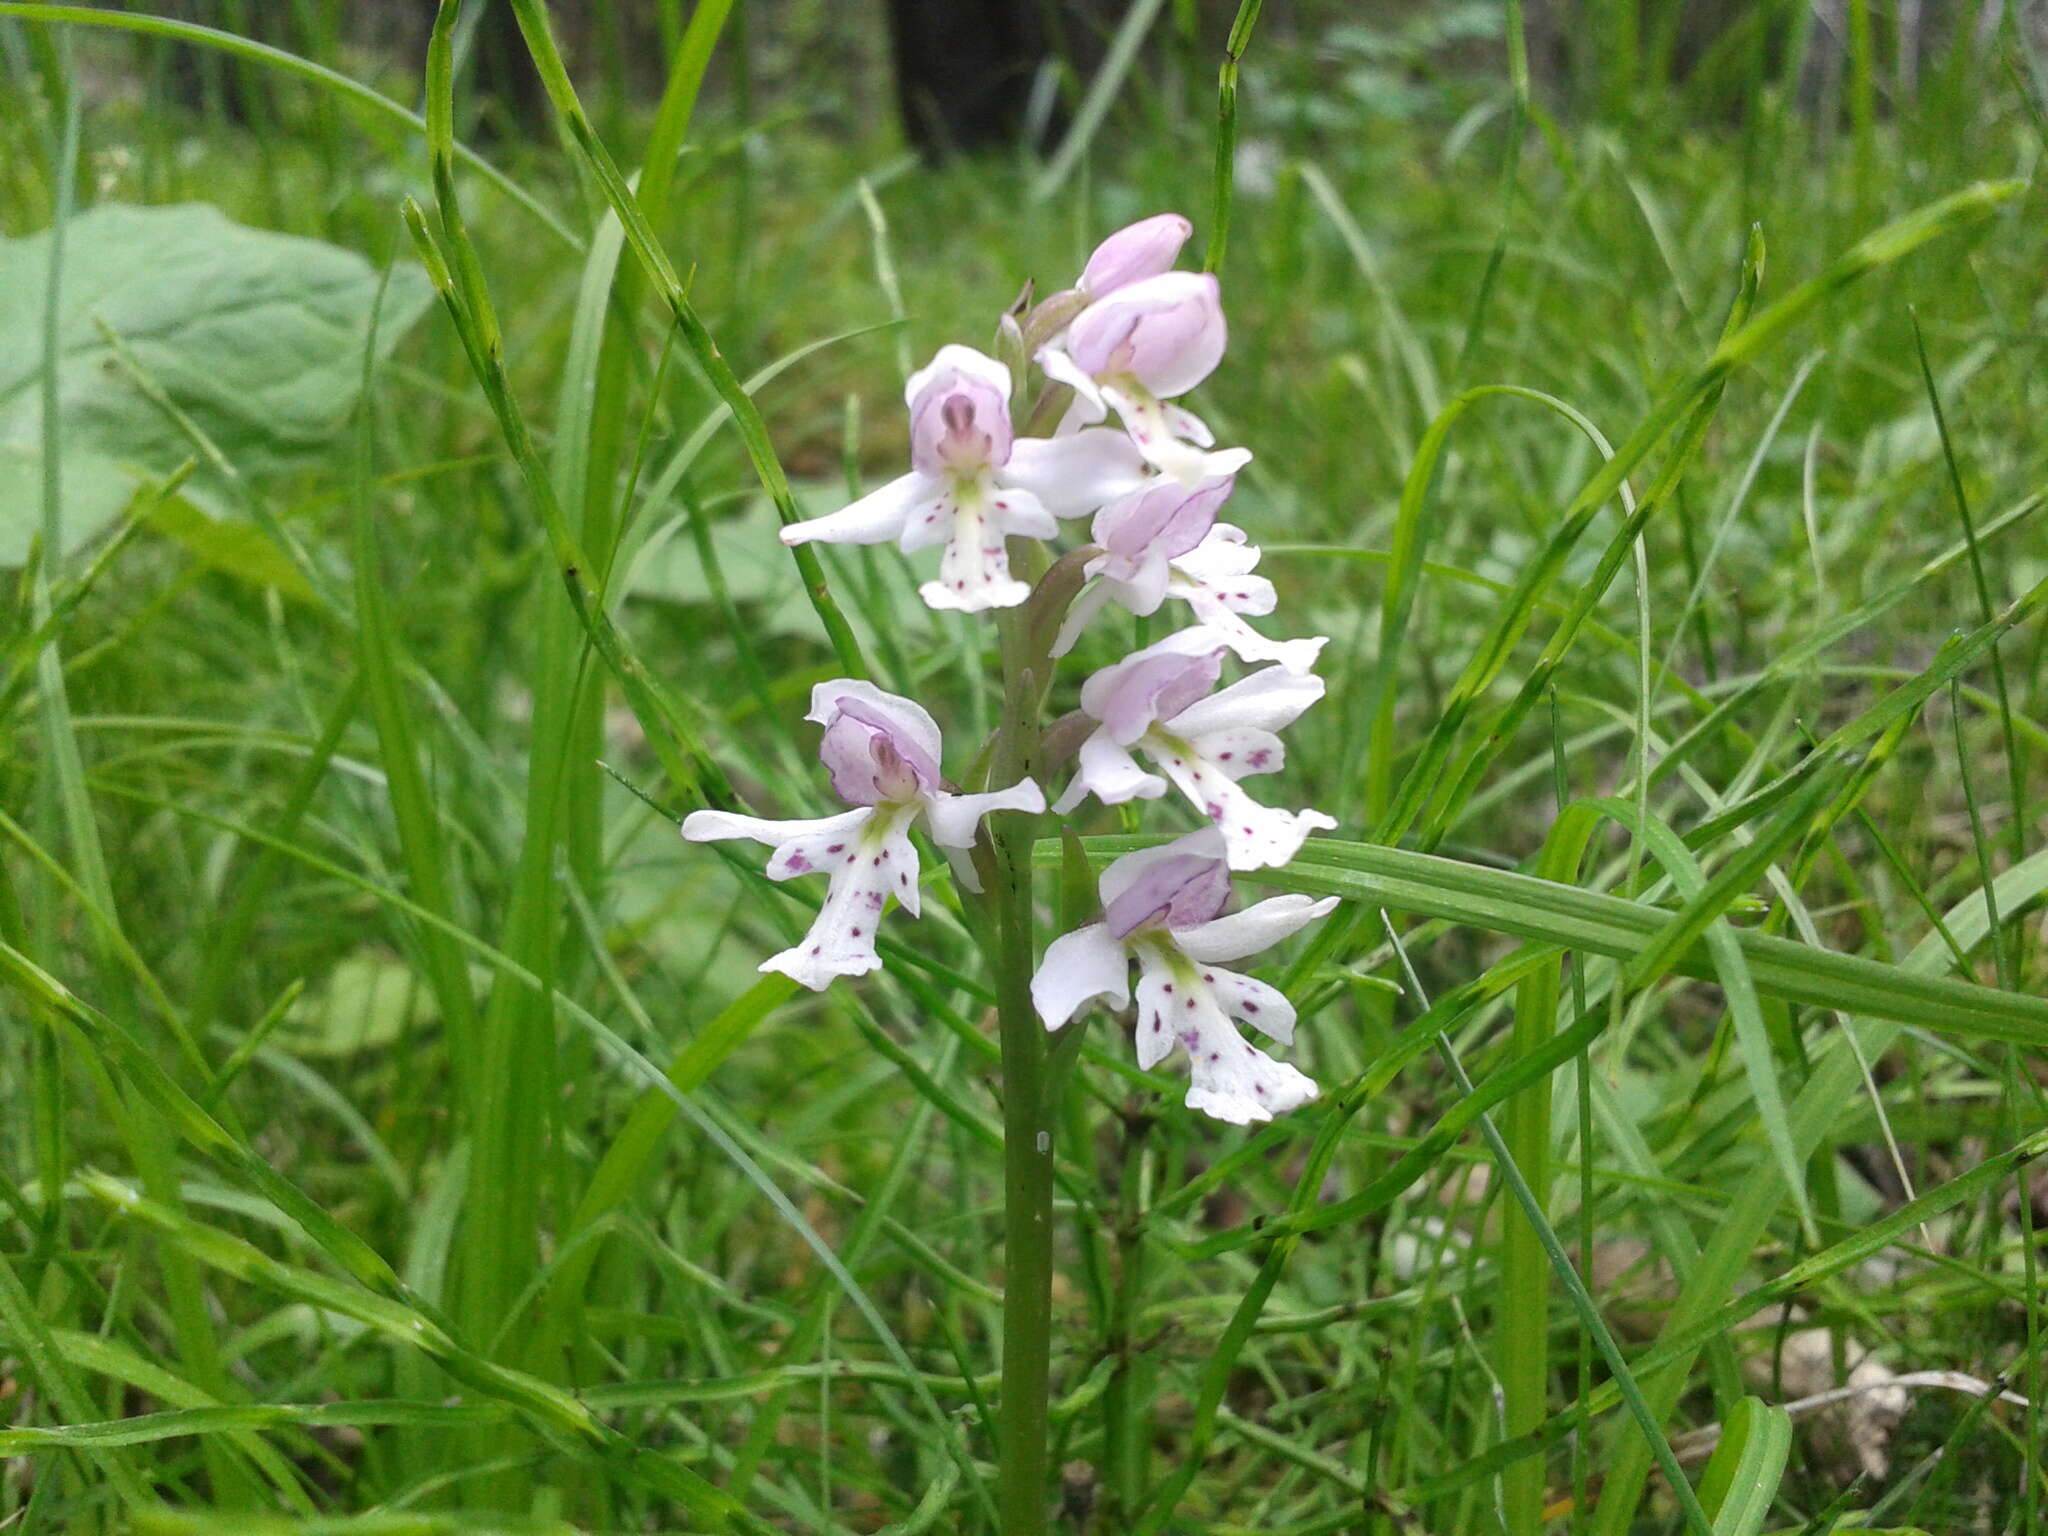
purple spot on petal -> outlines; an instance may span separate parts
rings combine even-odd
[[[842,852],[844,848],[844,843],[836,843],[829,846],[826,851],[832,854],[836,854]]]
[[[861,937],[863,931],[860,927],[855,927],[850,930],[850,935],[855,938]]]
[[[1248,1002],[1244,1002],[1242,1006],[1245,1013],[1251,1015],[1255,1015],[1259,1010],[1256,1004]]]

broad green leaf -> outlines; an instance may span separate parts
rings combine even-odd
[[[395,1043],[409,1026],[422,1026],[440,1018],[437,999],[410,967],[394,956],[375,950],[363,950],[341,959],[324,985],[303,995],[287,1012],[282,1041],[300,1056],[345,1056]]]
[[[757,497],[740,515],[712,516],[711,538],[727,593],[735,603],[756,613],[762,634],[825,641],[825,629],[803,598],[803,583],[779,538],[779,522],[772,503]],[[633,596],[711,605],[716,597],[678,508],[674,522],[657,530],[636,557],[630,589]],[[898,632],[910,637],[933,634],[932,616],[916,592],[917,581],[931,573],[910,569],[890,550],[880,550],[875,561],[881,610]],[[822,516],[841,508],[848,499],[842,482],[799,483],[791,489],[804,517]],[[852,552],[832,551],[824,557],[835,566],[847,561],[845,575],[860,589]]]
[[[379,273],[361,256],[326,243],[239,226],[209,204],[149,208],[106,203],[72,219],[65,232],[58,327],[66,543],[86,539],[122,509],[140,478],[164,475],[194,452],[190,438],[118,362],[103,327],[119,339],[141,372],[245,477],[289,467],[333,438],[345,424],[359,388],[361,349]],[[0,565],[20,564],[38,522],[37,499],[18,492],[41,484],[41,373],[49,245],[46,231],[0,242]],[[406,267],[394,271],[379,330],[379,346],[387,350],[421,314],[432,295],[419,271]]]
[[[315,601],[314,589],[284,551],[255,522],[215,518],[181,495],[160,501],[146,517],[147,524],[179,545],[203,565],[245,581],[258,588],[273,587],[285,595],[308,603]],[[70,482],[71,465],[66,463],[66,485]],[[125,491],[128,483],[124,476],[120,482]]]

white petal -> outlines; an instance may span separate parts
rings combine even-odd
[[[1073,389],[1075,398],[1062,425],[1077,418],[1083,423],[1100,422],[1106,415],[1108,409],[1095,381],[1073,361],[1063,348],[1049,345],[1038,353],[1037,361],[1049,380],[1066,385]]]
[[[1163,796],[1167,788],[1165,781],[1141,768],[1128,749],[1117,742],[1106,730],[1097,729],[1079,749],[1076,773],[1053,810],[1062,814],[1072,810],[1090,792],[1105,804],[1118,804],[1134,798],[1153,799]]]
[[[934,842],[947,848],[966,848],[972,846],[980,820],[994,811],[1011,810],[1038,813],[1045,809],[1044,793],[1033,780],[1026,778],[1005,790],[967,794],[937,793],[928,804],[926,810],[927,825]]]
[[[1241,1125],[1267,1121],[1313,1100],[1319,1092],[1314,1082],[1292,1066],[1275,1060],[1240,1039],[1235,1052],[1227,1047],[1191,1059],[1191,1083],[1184,1101],[1186,1106],[1228,1123]]]
[[[835,977],[860,975],[879,968],[881,962],[875,948],[877,926],[892,897],[915,917],[919,909],[918,858],[903,829],[908,817],[899,812],[865,830],[831,871],[831,886],[810,931],[797,944],[762,963],[761,971],[778,971],[814,990],[822,990]]]
[[[1291,724],[1325,693],[1325,685],[1319,677],[1294,673],[1280,667],[1265,667],[1188,707],[1170,721],[1161,722],[1176,735],[1194,737],[1234,727],[1251,727],[1275,732]]]
[[[1276,734],[1254,727],[1234,727],[1208,733],[1190,740],[1190,744],[1196,753],[1233,780],[1278,771],[1285,766],[1285,746]]]
[[[998,485],[989,492],[986,517],[990,527],[1001,530],[1002,535],[1046,539],[1057,537],[1058,523],[1037,494],[1023,487]]]
[[[913,373],[906,382],[904,395],[906,405],[910,405],[934,381],[954,370],[982,380],[1007,400],[1013,391],[1010,370],[999,361],[965,345],[948,344],[941,347],[927,366]]]
[[[1202,624],[1215,632],[1240,660],[1248,664],[1276,662],[1281,670],[1298,676],[1312,672],[1328,639],[1324,636],[1279,640],[1269,639],[1229,612],[1190,601],[1190,606]]]
[[[1098,999],[1115,1009],[1126,1006],[1129,998],[1128,957],[1122,945],[1110,937],[1105,926],[1099,923],[1082,927],[1053,940],[1031,982],[1033,1004],[1048,1030],[1057,1030]]]
[[[1145,463],[1126,433],[1109,428],[1087,427],[1064,436],[1016,439],[1008,463],[998,474],[999,483],[1030,491],[1058,518],[1085,516],[1137,488],[1145,478]]]
[[[1264,982],[1220,967],[1207,967],[1201,973],[1218,1005],[1229,1016],[1250,1024],[1282,1045],[1292,1043],[1297,1014],[1287,998],[1275,988]]]
[[[1050,653],[1054,659],[1067,655],[1092,620],[1116,594],[1111,583],[1099,578],[1083,589],[1071,603]]]
[[[1241,448],[1208,451],[1183,439],[1175,429],[1175,408],[1126,378],[1099,386],[1102,399],[1115,410],[1140,454],[1164,475],[1191,486],[1210,479],[1231,477],[1252,460],[1251,451]]]
[[[1186,998],[1176,993],[1172,976],[1149,952],[1140,951],[1140,977],[1136,991],[1137,1011],[1134,1042],[1138,1066],[1148,1071],[1171,1053],[1179,1041],[1176,1021],[1170,1021],[1168,1016],[1178,1004],[1184,1006]]]
[[[913,472],[890,482],[834,513],[784,526],[779,536],[786,545],[813,542],[875,544],[901,536],[914,513],[920,514],[943,493],[943,484],[936,478]]]
[[[1191,958],[1204,962],[1227,962],[1262,952],[1336,909],[1338,897],[1313,898],[1293,892],[1259,902],[1242,910],[1174,933],[1174,940]]]
[[[766,867],[768,878],[780,881],[811,873],[829,872],[842,863],[849,846],[857,844],[861,827],[874,813],[872,806],[829,819],[824,828],[784,842],[777,848]]]
[[[938,579],[919,586],[920,597],[933,609],[972,612],[1016,606],[1028,599],[1031,587],[1011,575],[1002,531],[968,505],[962,505],[954,518],[953,529],[941,561]]]
[[[682,837],[691,842],[749,839],[772,847],[818,835],[852,829],[873,814],[873,807],[862,807],[824,818],[776,820],[714,810],[692,811],[681,824]]]
[[[1151,1069],[1178,1045],[1188,1053],[1191,1083],[1184,1103],[1233,1125],[1268,1120],[1315,1097],[1315,1084],[1295,1069],[1270,1058],[1240,1037],[1223,1013],[1223,1005],[1206,980],[1181,978],[1141,952],[1135,1044],[1140,1068]],[[1214,971],[1219,981],[1231,973]]]
[[[1175,560],[1170,593],[1188,602],[1200,618],[1214,612],[1241,615],[1265,616],[1277,606],[1277,595],[1270,580],[1251,573],[1248,561],[1239,570],[1225,570],[1223,561],[1208,554],[1212,540]],[[1236,557],[1248,552],[1253,563],[1259,551],[1240,546],[1224,546]]]
[[[938,488],[932,496],[913,507],[907,517],[898,538],[899,547],[906,555],[945,543],[953,534],[960,504],[960,488],[952,478],[930,482]]]
[[[1191,753],[1186,742],[1162,738],[1156,731],[1145,738],[1144,746],[1160,769],[1201,813],[1221,830],[1227,846],[1229,867],[1237,872],[1284,865],[1292,859],[1313,828],[1333,829],[1336,821],[1317,810],[1292,812],[1259,804],[1218,765]]]
[[[1154,548],[1134,563],[1128,575],[1119,579],[1123,590],[1120,597],[1124,606],[1135,615],[1148,616],[1157,611],[1165,598],[1171,574],[1171,565],[1163,553]]]
[[[1204,449],[1213,447],[1215,439],[1213,433],[1202,419],[1191,411],[1176,404],[1167,403],[1163,414],[1166,423],[1176,435]]]
[[[1179,574],[1198,584],[1221,586],[1231,578],[1251,572],[1259,562],[1262,552],[1250,543],[1243,529],[1231,523],[1217,522],[1195,548],[1175,558],[1174,564]],[[1237,608],[1242,612],[1267,612],[1271,611]]]

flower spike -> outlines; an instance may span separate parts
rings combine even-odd
[[[1316,1097],[1314,1081],[1243,1040],[1231,1020],[1242,1020],[1284,1046],[1292,1041],[1296,1013],[1277,989],[1220,965],[1266,948],[1333,910],[1338,899],[1284,894],[1227,916],[1221,915],[1231,890],[1223,837],[1210,827],[1163,845],[1124,856],[1105,869],[1098,887],[1104,904],[1103,920],[1054,939],[1032,981],[1032,1001],[1048,1030],[1056,1030],[1099,999],[1119,1009],[1130,1003],[1129,964],[1138,964],[1136,1049],[1140,1067],[1150,1069],[1179,1047],[1187,1053],[1190,1076],[1186,1105],[1233,1124],[1267,1121]]]
[[[1275,732],[1293,721],[1325,692],[1321,678],[1276,667],[1263,668],[1215,693],[1228,643],[1218,631],[1199,627],[1179,632],[1093,674],[1082,687],[1082,709],[1100,724],[1079,749],[1077,772],[1053,810],[1068,812],[1090,793],[1106,804],[1164,796],[1168,779],[1221,833],[1232,870],[1250,870],[1287,864],[1313,828],[1334,829],[1336,821],[1314,809],[1292,812],[1259,804],[1237,782],[1244,777],[1277,771],[1284,765],[1284,748]],[[1132,754],[1141,748],[1161,773],[1145,772]]]
[[[912,471],[832,514],[785,526],[780,535],[786,545],[813,541],[869,544],[895,540],[906,553],[943,543],[939,575],[919,588],[928,607],[973,612],[1018,605],[1028,596],[1028,586],[1010,574],[1006,541],[1011,536],[1051,538],[1058,518],[1084,516],[1136,486],[1142,475],[1140,456],[1121,434],[1101,428],[1052,439],[1017,439],[1009,413],[1011,374],[1003,364],[969,347],[948,345],[908,381],[905,398],[910,413]]]
[[[693,842],[746,838],[775,848],[765,872],[778,882],[814,872],[829,875],[829,891],[810,930],[799,943],[761,963],[760,971],[780,971],[812,990],[823,990],[835,977],[861,975],[879,968],[875,930],[892,899],[914,917],[920,913],[919,856],[907,833],[921,816],[934,843],[949,851],[971,848],[980,819],[997,810],[1043,811],[1045,797],[1030,778],[1001,791],[960,795],[944,789],[940,773],[941,738],[937,725],[921,706],[862,681],[842,679],[816,685],[807,719],[825,727],[819,751],[835,792],[855,809],[825,818],[779,821],[711,810],[694,811],[682,823],[682,836]],[[954,865],[971,879],[971,865],[961,858]]]

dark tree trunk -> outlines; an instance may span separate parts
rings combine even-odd
[[[887,8],[900,114],[907,139],[928,158],[1014,143],[1024,129],[1026,108],[1034,78],[1050,52],[1043,10],[1036,0],[889,0]]]

